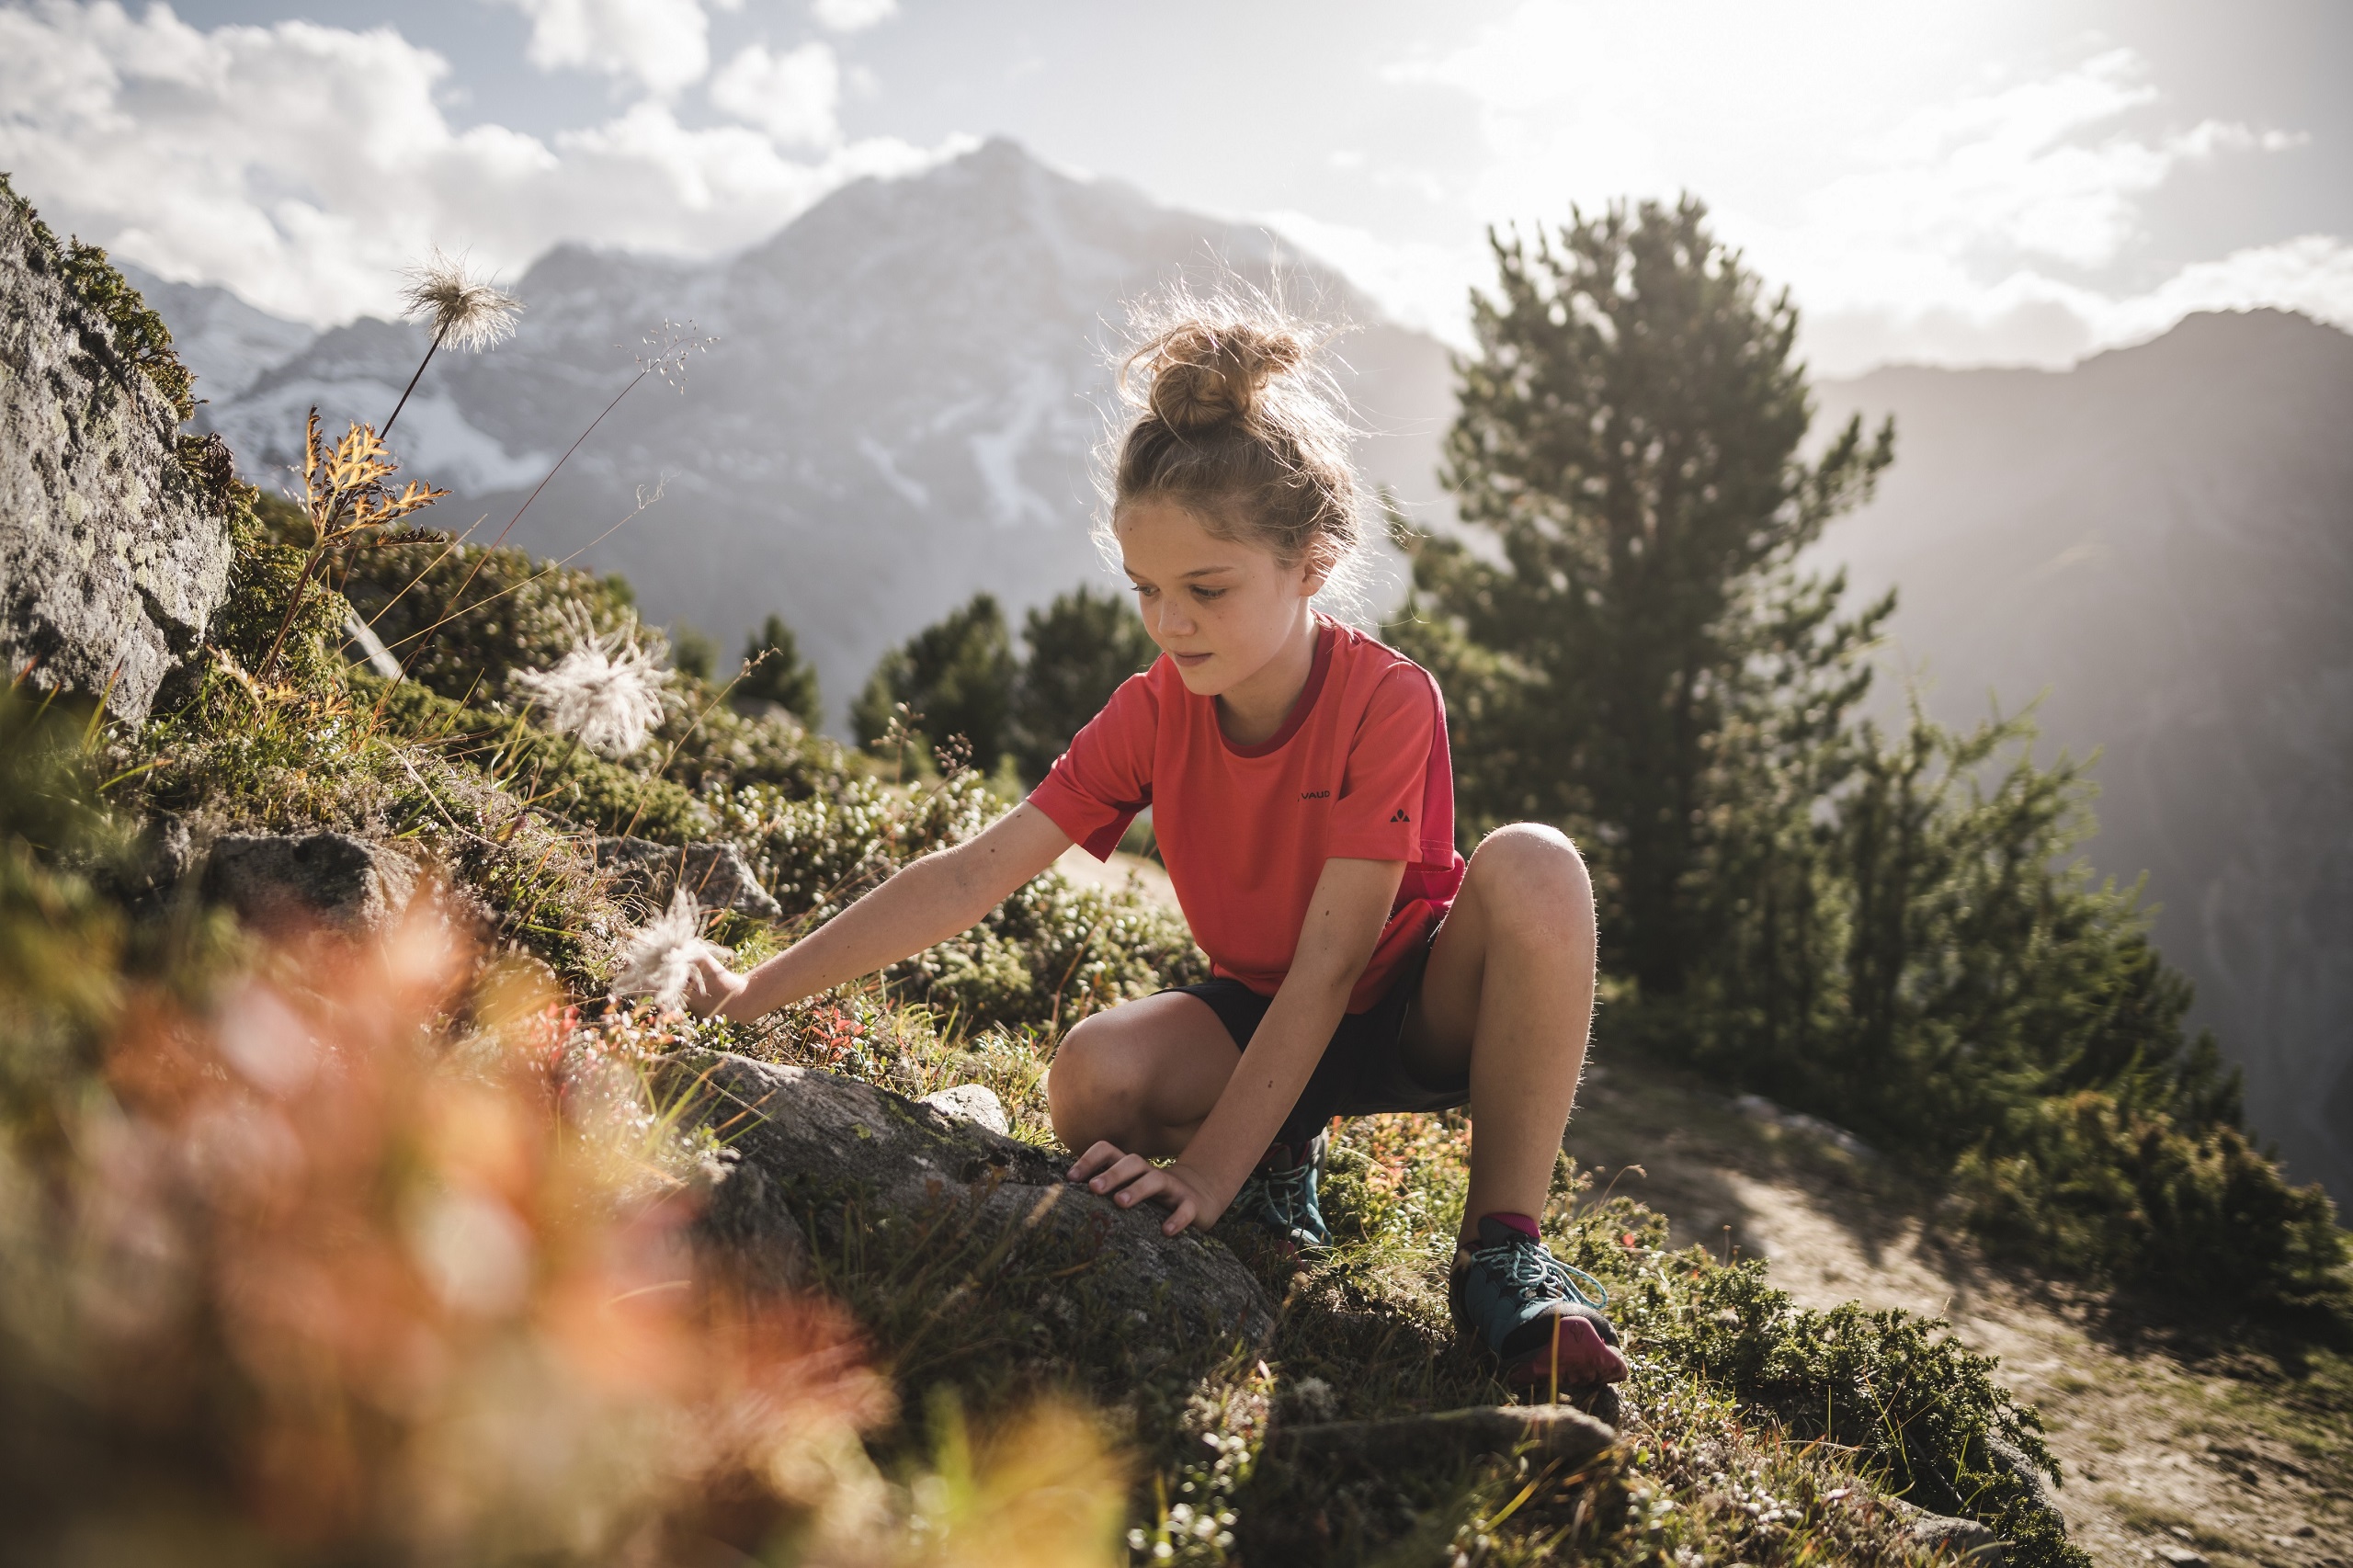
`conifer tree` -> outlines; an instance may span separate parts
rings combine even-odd
[[[1800,455],[1812,415],[1802,367],[1791,358],[1798,313],[1785,295],[1768,299],[1739,256],[1712,236],[1702,204],[1688,197],[1675,206],[1616,204],[1535,241],[1495,234],[1496,290],[1472,301],[1478,351],[1462,362],[1461,412],[1448,440],[1448,475],[1465,521],[1495,536],[1501,564],[1455,546],[1426,542],[1416,557],[1416,609],[1432,622],[1414,648],[1445,665],[1470,658],[1454,721],[1477,760],[1464,784],[1470,823],[1533,816],[1582,828],[1602,871],[1605,941],[1648,996],[1677,994],[1706,932],[1694,881],[1734,769],[1721,750],[1756,684],[1813,689],[1839,708],[1862,689],[1853,655],[1890,606],[1838,621],[1839,584],[1798,575],[1792,562],[1831,517],[1859,501],[1893,455],[1892,426],[1869,440],[1854,420],[1811,462]]]
[[[1029,653],[1014,692],[1012,756],[1023,778],[1039,781],[1081,728],[1099,711],[1124,679],[1149,666],[1158,653],[1131,600],[1115,591],[1100,593],[1085,586],[1059,595],[1048,607],[1028,612],[1022,636]]]
[[[746,641],[743,657],[749,669],[737,682],[733,691],[736,701],[771,701],[790,712],[805,726],[814,727],[824,716],[815,669],[800,656],[794,633],[779,615],[767,615],[759,632]]]
[[[853,721],[859,744],[870,746],[885,735],[895,707],[904,703],[911,715],[909,726],[935,748],[961,737],[970,747],[970,761],[983,772],[993,770],[1006,749],[1013,687],[1018,667],[1003,612],[994,596],[983,592],[883,657],[853,708]]]

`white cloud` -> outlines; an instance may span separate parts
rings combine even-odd
[[[1390,243],[1362,228],[1335,223],[1295,210],[1282,210],[1261,215],[1268,229],[1295,242],[1310,255],[1334,267],[1375,301],[1392,320],[1437,336],[1458,349],[1472,347],[1465,302],[1477,264],[1485,253],[1427,243]]]
[[[773,54],[760,43],[745,47],[714,75],[709,89],[713,105],[764,130],[780,144],[821,148],[832,144],[840,136],[836,115],[841,91],[841,74],[833,51],[824,42],[812,42],[793,50]]]
[[[2043,65],[2017,64],[2028,0],[1988,0],[1970,7],[1892,7],[1869,0],[1818,0],[1799,25],[1785,9],[1692,0],[1626,7],[1586,0],[1531,0],[1454,46],[1392,66],[1387,78],[1467,95],[1474,106],[1482,147],[1470,170],[1442,182],[1402,162],[1371,173],[1387,187],[1455,208],[1461,237],[1455,244],[1399,245],[1355,230],[1335,241],[1279,222],[1347,268],[1406,320],[1446,312],[1460,337],[1461,289],[1487,281],[1493,265],[1475,236],[1490,222],[1556,222],[1573,203],[1693,190],[1710,199],[1717,227],[1767,278],[1789,285],[1806,312],[1805,344],[1818,369],[1842,372],[1887,359],[2057,363],[2164,328],[2197,297],[2336,311],[2340,241],[2306,241],[2194,266],[2154,290],[2124,283],[2145,262],[2149,200],[2187,168],[2225,157],[2263,156],[2303,144],[2299,132],[2174,113],[2142,59],[2123,49],[2071,58],[2063,41]]]
[[[454,130],[435,102],[449,65],[386,27],[358,32],[301,22],[197,30],[159,5],[135,19],[112,2],[82,6],[49,0],[30,8],[0,6],[0,165],[51,222],[176,280],[223,283],[260,308],[320,324],[393,309],[399,272],[437,243],[511,276],[554,243],[569,240],[682,255],[707,255],[759,240],[847,179],[922,167],[933,155],[891,139],[838,144],[807,162],[786,157],[764,131],[743,126],[688,128],[662,103],[642,102],[613,119],[544,140],[494,124]]]
[[[637,80],[654,93],[668,94],[699,80],[709,69],[708,23],[699,0],[504,0],[527,15],[533,25],[527,57],[542,70],[579,68]]]
[[[896,14],[898,0],[813,0],[813,14],[822,26],[837,32],[851,33],[874,26]]]
[[[1829,181],[1807,198],[1808,226],[1828,246],[1899,244],[1949,256],[1989,246],[2091,269],[2111,265],[2139,231],[2140,199],[2160,187],[2182,165],[2265,147],[2265,138],[2244,125],[2210,120],[2150,141],[2115,133],[2089,142],[2086,133],[2157,97],[2136,57],[2120,49],[2053,75],[1924,108],[1897,123],[1872,153],[1870,168]]]

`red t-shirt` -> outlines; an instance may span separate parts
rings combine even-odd
[[[1097,858],[1107,858],[1135,815],[1149,805],[1159,849],[1195,937],[1219,973],[1271,996],[1290,970],[1315,885],[1328,858],[1406,861],[1404,876],[1372,959],[1351,995],[1348,1011],[1364,1012],[1381,996],[1454,898],[1464,870],[1453,842],[1451,771],[1442,702],[1434,678],[1402,654],[1355,631],[1324,619],[1309,679],[1278,733],[1257,746],[1239,746],[1223,736],[1213,699],[1192,695],[1167,656],[1122,684],[1101,712],[1083,729],[1029,800]]]

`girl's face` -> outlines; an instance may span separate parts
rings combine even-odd
[[[1148,634],[1174,661],[1188,689],[1200,696],[1218,697],[1262,672],[1298,637],[1310,618],[1309,602],[1324,583],[1303,562],[1286,566],[1262,546],[1212,536],[1191,511],[1165,499],[1146,497],[1127,504],[1115,515],[1114,529]]]

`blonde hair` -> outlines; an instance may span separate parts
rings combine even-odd
[[[1122,507],[1154,497],[1181,506],[1215,537],[1259,545],[1287,566],[1303,562],[1324,579],[1323,597],[1353,610],[1366,552],[1361,486],[1348,458],[1353,431],[1344,397],[1321,358],[1329,333],[1290,316],[1271,298],[1228,288],[1204,299],[1180,291],[1138,309],[1131,321],[1131,347],[1119,361],[1117,386],[1132,415],[1113,449],[1103,544],[1116,554],[1110,529]]]

